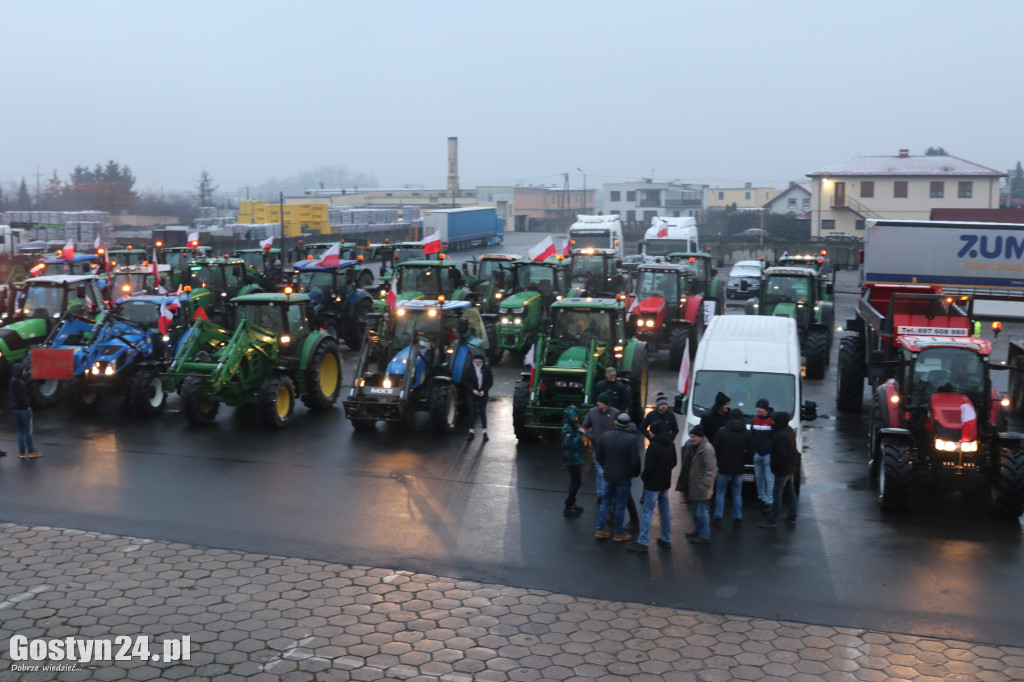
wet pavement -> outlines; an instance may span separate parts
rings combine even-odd
[[[999,682],[1024,679],[1024,649],[861,629],[736,616],[588,598],[417,573],[290,558],[65,529],[0,523],[0,640],[10,643],[12,637],[94,640],[148,637],[149,657],[139,653],[121,661],[12,661],[10,649],[0,659],[0,680],[175,680],[264,681],[403,680],[459,682],[475,680],[775,680],[845,682],[894,680]],[[186,641],[189,660],[160,661],[163,640]]]

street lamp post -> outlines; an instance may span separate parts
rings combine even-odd
[[[588,214],[586,187],[586,173],[581,168],[577,167],[577,169],[583,176],[583,209],[584,214]]]

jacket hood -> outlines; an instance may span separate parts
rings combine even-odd
[[[564,409],[563,414],[564,420],[569,423],[575,423],[579,416],[580,412],[579,408],[574,405],[570,405]]]
[[[772,416],[775,430],[779,430],[788,426],[790,419],[789,413],[785,412],[775,412]]]
[[[675,441],[670,431],[661,431],[654,436],[653,441],[658,443],[670,445]]]
[[[12,377],[20,379],[24,377],[24,365],[20,362],[15,362],[11,367]]]
[[[744,416],[742,411],[738,409],[732,409],[729,413],[727,421],[725,425],[726,428],[731,431],[738,431],[745,430],[746,426],[744,422]]]

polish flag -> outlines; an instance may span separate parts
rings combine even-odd
[[[271,236],[266,239],[260,241],[260,248],[265,251],[269,252],[272,247],[273,241],[273,236]]]
[[[553,241],[551,237],[547,236],[536,245],[529,250],[530,259],[534,261],[542,261],[556,256],[556,249]]]
[[[965,443],[977,440],[978,432],[977,414],[973,406],[970,402],[966,402],[961,405],[961,417],[962,427],[961,442]]]
[[[687,395],[691,368],[689,346],[689,339],[687,339],[683,352],[682,360],[677,385],[677,389],[680,394]]]
[[[61,252],[61,258],[67,260],[73,260],[75,251],[73,239],[69,237],[68,241],[63,248]]]
[[[570,257],[571,253],[570,246],[570,242],[567,237],[564,241],[562,251],[562,256],[566,258]]]
[[[422,240],[423,250],[424,255],[427,255],[441,252],[441,236],[440,231],[436,231],[436,232]]]
[[[101,241],[100,236],[101,235],[97,234],[94,241],[94,249],[98,252],[101,246]]]
[[[167,335],[170,323],[173,319],[174,313],[179,307],[178,301],[173,301],[168,305],[166,301],[160,305],[160,316],[158,322],[158,329],[162,335]]]
[[[340,261],[340,242],[337,242],[320,255],[319,260],[313,264],[318,267],[335,267],[339,265]]]
[[[655,236],[658,238],[668,238],[668,228],[667,224],[663,224],[659,229]]]
[[[386,295],[385,300],[388,309],[394,309],[397,302],[397,276],[393,276],[392,278],[390,287]]]
[[[196,248],[199,244],[199,231],[195,231],[188,234],[187,244],[189,248]]]

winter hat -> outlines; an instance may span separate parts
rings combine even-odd
[[[656,406],[663,404],[668,405],[669,401],[667,397],[663,392],[658,392],[656,400]]]
[[[776,430],[786,426],[790,420],[790,414],[785,412],[775,412],[773,415],[773,420]]]
[[[768,400],[764,398],[759,398],[756,403],[756,408],[770,409],[770,405]]]
[[[715,399],[714,407],[718,408],[727,403],[731,403],[731,398],[722,392],[718,392]]]
[[[738,420],[742,421],[744,417],[743,411],[738,408],[734,408],[730,410],[728,417],[729,420]]]
[[[577,420],[580,413],[579,408],[574,405],[570,405],[565,408],[563,412],[563,415],[566,422],[573,423]]]
[[[696,425],[690,430],[689,435],[693,436],[704,437],[704,431],[701,425]]]
[[[602,391],[596,398],[597,402],[603,403],[607,405],[611,404],[612,397],[610,391]]]
[[[630,416],[625,412],[620,412],[615,419],[615,426],[621,428],[625,428],[629,426],[631,422]]]

